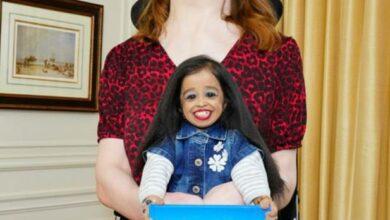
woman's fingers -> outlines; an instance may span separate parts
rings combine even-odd
[[[143,206],[143,210],[144,220],[149,220],[149,210],[148,205],[144,205],[146,206]]]
[[[266,214],[266,219],[269,220],[277,219],[278,211],[275,201],[274,203],[271,198],[267,196],[263,196],[261,197],[255,198],[253,201],[253,203],[261,207],[262,209],[269,210]]]
[[[272,220],[277,219],[278,214],[278,210],[276,204],[272,201],[270,201],[268,208],[270,205],[271,210],[267,213],[267,219],[268,219]]]

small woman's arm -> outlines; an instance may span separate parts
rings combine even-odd
[[[270,208],[270,210],[267,214],[268,217],[272,218],[277,216],[277,207],[271,198],[271,194],[266,171],[262,158],[259,152],[255,151],[242,159],[233,167],[231,174],[233,182],[236,187],[241,194],[246,204],[255,204],[260,206],[264,209]]]
[[[153,153],[148,152],[146,156],[147,156],[147,160],[144,167],[139,193],[139,199],[142,203],[143,207],[143,212],[146,214],[145,219],[148,219],[148,205],[152,203],[157,204],[171,203],[172,204],[202,204],[202,200],[200,197],[184,193],[166,193],[167,186],[174,170],[173,164],[168,159],[161,155]]]
[[[165,157],[158,154],[148,152],[146,155],[147,159],[144,168],[140,186],[139,195],[139,201],[143,203],[145,200],[149,200],[154,203],[162,204],[164,203],[164,199],[169,181],[174,170],[173,164]]]

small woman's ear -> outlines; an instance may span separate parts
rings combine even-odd
[[[229,103],[225,102],[223,104],[223,110],[225,110],[228,104]]]

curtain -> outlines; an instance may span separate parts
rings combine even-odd
[[[280,27],[285,34],[294,37],[300,46],[303,58],[307,98],[308,122],[303,145],[298,154],[298,185],[300,201],[299,205],[300,219],[306,220],[325,219],[340,220],[349,219],[390,220],[390,73],[390,0],[284,0],[284,15]]]

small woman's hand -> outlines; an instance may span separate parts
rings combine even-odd
[[[275,202],[273,202],[271,198],[267,196],[260,196],[262,197],[255,198],[253,201],[254,204],[259,206],[263,209],[270,209],[269,213],[268,211],[267,214],[266,219],[268,220],[272,220],[277,219],[278,214],[278,210],[276,205]]]
[[[160,204],[160,205],[164,204],[164,199],[161,198],[157,196],[152,195],[145,198],[142,203],[142,208],[145,220],[149,220],[149,205],[152,204]]]

